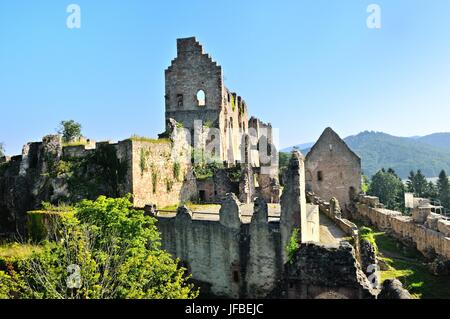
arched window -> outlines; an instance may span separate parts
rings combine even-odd
[[[197,98],[197,102],[198,106],[205,106],[206,104],[206,96],[204,91],[203,90],[199,90],[197,93],[196,98]]]

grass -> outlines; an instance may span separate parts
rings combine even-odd
[[[28,257],[30,257],[33,253],[38,252],[43,248],[40,246],[28,244],[10,243],[8,244],[0,245],[0,259],[25,259]]]
[[[362,234],[370,240],[372,239],[375,241],[379,251],[379,258],[388,266],[388,270],[381,271],[381,280],[392,279],[397,279],[401,281],[406,289],[410,292],[413,298],[422,299],[450,299],[450,276],[435,276],[430,273],[423,257],[417,250],[403,245],[383,232],[375,232],[365,229]]]
[[[157,139],[151,138],[146,137],[137,135],[132,135],[128,140],[135,142],[145,142],[157,144],[168,143],[169,143],[172,141],[168,138],[161,138]]]
[[[62,145],[62,147],[69,147],[82,146],[86,146],[88,143],[85,141],[74,141],[72,142],[64,142]]]
[[[360,227],[359,230],[360,239],[369,241],[375,249],[375,250],[378,254],[378,246],[374,235],[375,235],[372,229],[368,227]]]
[[[205,210],[209,211],[213,209],[219,211],[220,207],[220,205],[214,204],[197,204],[190,202],[186,202],[188,203],[183,203],[166,206],[160,209],[160,210],[167,211],[176,211],[179,207],[184,205],[187,206],[189,210],[194,211],[205,211]]]

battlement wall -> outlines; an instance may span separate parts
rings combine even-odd
[[[377,197],[373,197],[362,195],[359,198],[359,203],[356,205],[357,209],[354,214],[356,218],[366,220],[379,229],[387,232],[394,237],[407,244],[415,246],[421,253],[428,257],[434,252],[442,257],[446,260],[450,260],[450,221],[437,214],[432,213],[430,209],[420,207],[413,211],[413,216],[405,216],[399,212],[385,209]]]

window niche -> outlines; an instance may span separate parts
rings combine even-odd
[[[183,95],[181,94],[177,94],[177,106],[179,107],[183,107]]]
[[[206,95],[204,91],[203,90],[199,90],[196,95],[197,105],[200,107],[202,107],[206,105]]]
[[[323,181],[323,172],[322,171],[318,171],[317,174],[317,180],[319,181]]]

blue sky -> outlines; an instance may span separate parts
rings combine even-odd
[[[316,140],[325,127],[331,126],[343,137],[367,130],[381,131],[400,136],[424,135],[432,132],[449,131],[450,105],[450,0],[421,1],[401,0],[376,1],[350,0],[268,1],[254,0],[112,1],[93,0],[49,1],[0,0],[0,140],[5,143],[7,154],[17,154],[25,142],[41,140],[42,136],[54,132],[61,120],[73,119],[82,123],[84,135],[97,140],[120,140],[135,134],[155,137],[164,129],[164,71],[176,54],[176,38],[196,36],[211,56],[223,66],[226,86],[244,97],[251,113],[279,128],[282,147]],[[81,6],[81,29],[66,29],[66,8],[71,2]],[[382,29],[368,29],[366,8],[371,2],[381,6]]]

